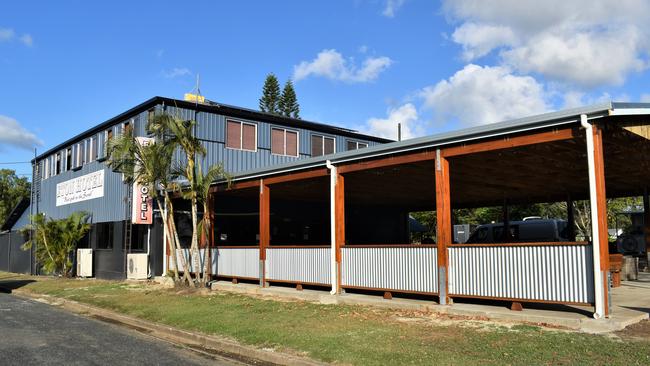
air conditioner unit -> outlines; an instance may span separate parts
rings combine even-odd
[[[143,280],[148,278],[148,254],[144,253],[131,253],[127,255],[127,279]]]
[[[77,277],[92,277],[93,265],[93,250],[85,248],[83,249],[77,249]]]

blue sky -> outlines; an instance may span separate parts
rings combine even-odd
[[[293,78],[304,118],[343,126],[387,137],[395,136],[397,122],[402,122],[406,138],[608,100],[650,101],[648,62],[650,47],[650,6],[646,0],[594,1],[529,1],[499,0],[492,2],[466,0],[435,2],[410,0],[178,2],[164,1],[110,1],[6,2],[0,6],[0,163],[30,160],[33,147],[44,150],[155,95],[180,98],[193,88],[197,72],[201,77],[201,92],[211,100],[256,109],[265,74],[273,71],[282,81]],[[0,165],[28,174],[29,165]]]

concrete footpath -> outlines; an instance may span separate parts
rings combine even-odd
[[[126,327],[150,336],[182,346],[203,354],[217,356],[244,364],[255,365],[276,365],[309,366],[326,365],[325,363],[294,355],[275,351],[271,349],[262,349],[251,346],[243,345],[233,340],[204,334],[196,332],[191,332],[117,313],[112,311],[66,299],[57,298],[46,295],[34,294],[20,289],[16,289],[11,293],[16,296],[60,307],[68,311],[101,321]]]
[[[624,282],[623,286],[612,291],[612,302],[617,305],[612,307],[612,315],[607,319],[592,319],[593,308],[581,306],[534,305],[536,308],[527,308],[525,303],[523,311],[512,311],[504,305],[491,305],[467,303],[456,303],[450,306],[440,305],[432,301],[401,298],[385,299],[379,295],[371,295],[347,293],[333,296],[325,290],[306,290],[298,291],[294,288],[274,286],[263,288],[255,284],[240,283],[236,284],[225,281],[212,282],[212,289],[222,291],[292,300],[307,301],[325,304],[341,304],[371,306],[395,309],[428,311],[459,319],[492,321],[509,324],[529,324],[552,328],[558,328],[595,334],[612,332],[621,330],[628,326],[649,318],[650,309],[644,309],[640,306],[629,306],[631,302],[642,304],[650,304],[650,282],[647,288],[639,289],[633,288],[637,283]]]

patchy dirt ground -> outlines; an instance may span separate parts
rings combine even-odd
[[[628,339],[646,341],[650,343],[650,320],[645,320],[641,322],[627,327],[623,330],[614,334],[623,339]]]

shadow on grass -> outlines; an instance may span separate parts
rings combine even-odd
[[[19,279],[14,280],[8,279],[2,279],[4,280],[0,280],[0,293],[6,293],[10,294],[14,290],[20,288],[29,284],[36,281],[30,279],[30,280]]]

